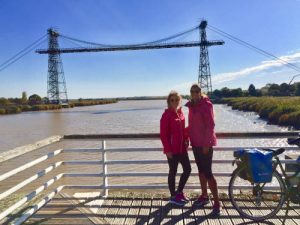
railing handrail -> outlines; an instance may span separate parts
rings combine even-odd
[[[18,173],[34,166],[44,161],[54,157],[59,154],[63,151],[63,149],[59,149],[57,150],[56,150],[47,154],[36,159],[23,165],[5,173],[1,175],[0,176],[0,181],[2,181]]]
[[[125,139],[123,140],[130,139],[157,139],[160,137],[159,133],[136,133],[124,134],[120,133],[122,134],[79,134],[65,135],[64,134],[63,139],[70,139],[74,140],[79,139],[77,140],[88,139],[92,140],[95,139],[101,140],[122,139],[120,140]],[[221,139],[234,138],[240,139],[243,138],[289,138],[298,137],[300,132],[300,131],[286,131],[282,132],[217,132],[216,134],[217,138]]]

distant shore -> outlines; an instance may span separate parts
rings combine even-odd
[[[79,107],[97,105],[110,104],[118,102],[117,99],[106,99],[96,100],[92,99],[84,100],[86,99],[78,100],[70,100],[68,105],[47,104],[38,104],[34,105],[22,104],[11,104],[3,106],[0,106],[0,115],[16,114],[24,112],[35,111],[60,110],[58,109],[67,108]]]
[[[121,97],[115,98],[120,101],[133,100],[163,100],[167,98],[167,96],[137,96],[133,97]]]
[[[218,101],[218,103],[226,104],[230,106],[234,109],[244,111],[250,111],[257,112],[262,119],[266,119],[269,123],[278,125],[294,127],[296,129],[300,129],[300,97],[239,97],[235,98],[224,98]]]

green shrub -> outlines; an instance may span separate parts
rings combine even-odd
[[[268,105],[261,107],[261,108],[258,113],[260,114],[258,115],[262,118],[269,119],[269,113],[273,111],[276,107],[276,105]]]
[[[31,106],[27,105],[22,105],[21,108],[22,112],[31,111]]]
[[[0,115],[2,115],[6,114],[6,110],[2,108],[0,108]]]
[[[7,107],[6,110],[6,114],[15,114],[23,112],[22,111],[20,107],[14,106],[9,106],[11,107]]]
[[[278,123],[281,116],[282,115],[290,113],[296,111],[296,107],[293,106],[279,105],[277,107],[273,109],[273,111],[269,113],[268,117],[270,122],[274,123]]]
[[[280,116],[279,120],[279,124],[282,125],[289,126],[293,126],[298,129],[300,128],[300,111],[296,111],[298,112],[293,112],[288,114],[284,114]]]
[[[40,106],[38,105],[33,105],[31,108],[32,111],[39,111],[40,110]]]

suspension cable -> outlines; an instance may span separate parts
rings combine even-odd
[[[35,49],[42,44],[48,39],[45,38],[47,35],[48,34],[44,35],[40,38],[35,41],[31,44],[16,54],[12,57],[7,60],[0,65],[0,72],[2,71],[19,60],[20,59]]]
[[[63,40],[74,45],[78,47],[84,47],[82,45],[75,41],[62,37]]]
[[[154,41],[142,43],[136,44],[131,45],[133,46],[139,46],[155,44],[165,42],[169,40],[171,40],[189,33],[194,31],[199,28],[199,26],[195,26],[197,27],[194,27],[185,31],[175,34],[165,38],[156,40]],[[64,35],[65,34],[59,34],[59,36],[65,39],[68,39],[73,41],[82,43],[90,45],[95,45],[103,47],[118,47],[123,46],[125,45],[120,45],[104,44],[92,42],[82,40]]]
[[[8,63],[19,55],[23,53],[25,51],[30,48],[34,45],[40,41],[44,38],[45,38],[46,34],[44,35],[25,48],[12,57],[3,62],[0,66],[1,67]]]
[[[273,54],[266,51],[251,44],[236,37],[217,28],[210,25],[209,24],[207,28],[219,34],[220,35],[225,37],[237,43],[254,51],[258,53],[274,60],[274,59],[284,65],[299,72],[300,72],[300,67],[297,66],[283,59],[278,57]]]

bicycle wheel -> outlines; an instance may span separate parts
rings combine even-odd
[[[272,179],[271,183],[252,183],[249,181],[242,178],[245,173],[244,172],[245,168],[239,167],[235,169],[231,177],[229,185],[229,197],[234,208],[238,211],[240,215],[255,221],[259,221],[267,219],[275,216],[277,212],[281,209],[285,201],[286,197],[286,186],[280,174],[276,171],[273,172]]]

